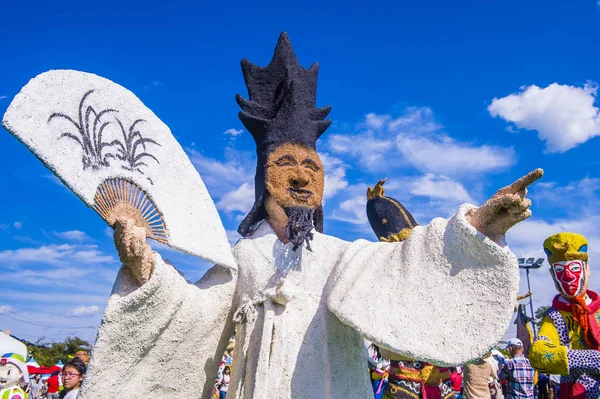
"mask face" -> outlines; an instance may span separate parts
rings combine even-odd
[[[0,389],[2,389],[18,384],[22,374],[17,366],[11,363],[7,363],[0,366]]]
[[[580,295],[586,288],[585,263],[580,260],[571,260],[569,261],[562,261],[556,262],[552,265],[551,272],[558,290],[559,290],[564,297],[571,298]]]
[[[324,187],[324,169],[318,154],[314,150],[295,144],[285,144],[278,147],[269,154],[266,173],[266,189],[280,207],[306,207],[314,210],[321,206]]]

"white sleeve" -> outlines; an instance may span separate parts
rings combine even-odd
[[[213,267],[196,285],[190,284],[171,266],[163,262],[159,254],[155,254],[153,274],[147,283],[139,287],[128,273],[121,268],[106,308],[92,353],[88,371],[79,398],[86,399],[119,397],[140,398],[155,398],[177,396],[191,398],[208,397],[225,347],[233,331],[230,314],[235,286],[235,272],[218,266]]]
[[[429,225],[415,227],[408,239],[400,243],[376,243],[360,240],[352,244],[340,260],[332,277],[331,290],[328,300],[329,309],[343,322],[353,327],[368,339],[392,351],[408,357],[442,365],[462,364],[480,357],[501,339],[511,320],[519,283],[519,273],[516,258],[505,244],[502,248],[479,232],[466,220],[465,213],[472,206],[464,204],[450,220],[434,219]]]

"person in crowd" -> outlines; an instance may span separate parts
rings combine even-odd
[[[537,391],[537,395],[538,399],[549,399],[549,379],[548,375],[539,372],[538,377],[538,381],[536,385]]]
[[[462,399],[462,392],[463,378],[461,370],[460,371],[458,367],[454,367],[450,368],[450,381],[451,381],[455,396],[456,399]]]
[[[368,348],[368,355],[369,353],[368,363],[369,371],[374,393],[374,399],[382,399],[386,387],[388,382],[390,361],[382,356],[378,346],[372,342]]]
[[[53,371],[51,375],[46,381],[47,388],[46,389],[47,395],[47,399],[58,399],[59,397],[59,376],[58,378],[59,372],[57,371]]]
[[[600,395],[600,375],[599,371],[600,357],[600,294],[588,289],[591,276],[587,239],[579,233],[563,232],[548,237],[544,242],[543,247],[550,265],[550,273],[558,293],[554,298],[542,321],[539,333],[535,340],[529,353],[532,365],[540,373],[560,375],[560,396],[564,399],[597,399]]]
[[[225,366],[221,379],[219,381],[219,399],[225,399],[226,397],[230,381],[230,373],[231,371],[230,366]]]
[[[76,399],[82,382],[85,376],[86,370],[86,366],[83,360],[78,357],[75,357],[64,366],[61,374],[64,388],[60,395],[60,399]]]
[[[74,356],[80,358],[85,364],[87,368],[87,366],[89,362],[89,354],[86,352],[88,351],[81,350],[77,352],[76,353]]]
[[[31,378],[29,383],[28,390],[28,398],[31,399],[41,399],[43,394],[44,384],[42,380],[41,379],[41,373],[40,375],[39,373],[34,375],[32,379]]]
[[[491,399],[490,382],[497,378],[492,365],[483,358],[475,362],[464,366],[463,369],[463,399]]]
[[[549,399],[558,399],[559,397],[559,393],[561,376],[556,374],[550,374],[549,377]]]
[[[517,338],[513,338],[508,341],[507,347],[511,354],[512,359],[503,360],[502,366],[498,376],[500,380],[506,379],[507,399],[534,399],[534,371],[529,361],[523,354],[523,344],[521,340]]]

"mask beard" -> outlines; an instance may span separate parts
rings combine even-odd
[[[292,250],[296,251],[300,247],[306,242],[308,250],[312,251],[310,246],[310,242],[313,238],[312,230],[314,227],[314,220],[313,218],[314,210],[306,207],[286,207],[285,212],[288,217],[288,221],[286,227],[286,234],[289,240],[293,245]]]

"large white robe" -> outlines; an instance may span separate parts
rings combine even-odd
[[[121,397],[134,398],[209,398],[221,355],[236,322],[236,347],[228,398],[370,398],[372,394],[367,369],[367,354],[362,341],[364,337],[400,354],[441,364],[463,363],[482,355],[503,336],[509,324],[518,287],[518,268],[515,257],[506,246],[498,246],[476,231],[466,220],[464,215],[469,206],[465,204],[451,220],[435,219],[430,225],[416,227],[404,243],[375,243],[361,240],[351,243],[315,232],[310,251],[305,248],[295,251],[280,242],[265,221],[252,236],[240,240],[232,249],[238,265],[237,272],[215,266],[195,285],[190,284],[172,267],[155,254],[155,270],[148,283],[138,288],[127,273],[120,272],[104,315],[80,399]]]

